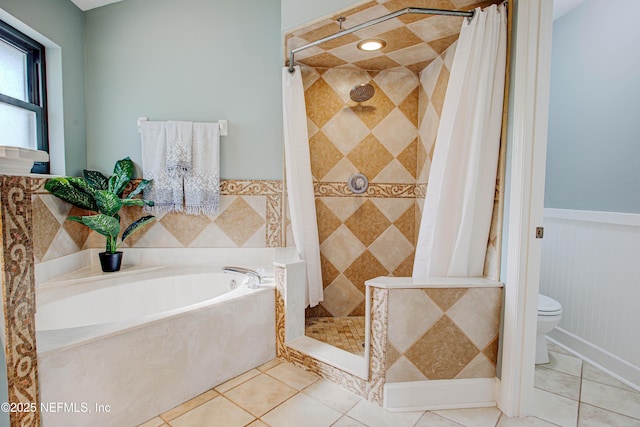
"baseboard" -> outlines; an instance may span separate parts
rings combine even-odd
[[[616,379],[637,390],[640,391],[640,368],[597,346],[587,341],[580,337],[558,327],[547,334],[549,340],[589,363],[595,366]]]
[[[624,213],[613,212],[591,211],[566,209],[546,208],[544,210],[544,219],[556,219],[574,221],[578,221],[627,226],[636,227],[640,227],[640,214]]]
[[[386,410],[400,412],[451,409],[496,406],[496,378],[474,378],[470,379],[438,380],[390,383],[385,384],[384,393],[384,406]]]

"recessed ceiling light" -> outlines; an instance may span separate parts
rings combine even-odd
[[[382,40],[378,39],[368,39],[360,42],[357,46],[358,49],[366,51],[374,51],[379,50],[385,47],[386,46],[386,42]]]

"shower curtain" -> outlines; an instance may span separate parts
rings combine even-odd
[[[498,6],[493,5],[483,11],[477,9],[473,20],[463,22],[455,54],[438,130],[417,243],[413,272],[413,278],[440,277],[463,277],[482,276],[492,214],[499,151],[504,89],[506,53],[506,4]]]
[[[282,72],[283,82],[283,99],[285,162],[288,201],[290,213],[293,236],[298,255],[306,262],[307,281],[306,288],[306,304],[313,307],[323,300],[323,291],[320,258],[320,253],[315,206],[315,201],[311,170],[306,112],[303,86],[300,67],[296,65],[294,74],[288,71],[288,67],[284,67]]]

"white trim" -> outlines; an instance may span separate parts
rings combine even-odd
[[[61,47],[54,42],[4,10],[0,8],[0,19],[45,46],[46,65],[47,105],[50,165],[50,173],[54,175],[65,175],[66,166],[65,153],[64,124],[63,79]]]
[[[122,1],[123,0],[71,0],[75,5],[83,11],[86,11]]]
[[[544,215],[545,219],[557,219],[599,223],[637,227],[640,227],[640,214],[597,211],[574,210],[568,209],[546,208],[544,210]]]
[[[491,407],[496,406],[495,400],[497,384],[497,378],[474,378],[472,379],[460,379],[386,383],[384,389],[384,408],[393,412],[417,411],[483,407]]]
[[[381,276],[366,281],[364,285],[384,289],[414,289],[418,288],[422,289],[427,288],[489,288],[504,287],[502,283],[482,277],[429,277],[425,278],[399,277]]]
[[[368,380],[368,365],[365,361],[365,358],[346,351],[331,345],[303,335],[292,341],[285,342],[287,346],[313,358],[363,379]]]
[[[545,0],[532,0],[525,2],[511,2],[515,7],[513,28],[517,29],[512,52],[510,117],[510,137],[507,141],[511,156],[509,184],[506,189],[509,203],[504,228],[508,233],[506,245],[505,276],[505,300],[501,381],[498,392],[498,407],[508,416],[525,416],[529,413],[533,395],[534,362],[537,314],[537,296],[539,284],[541,251],[541,241],[535,238],[535,227],[542,225],[543,213],[544,182],[548,117],[552,19],[552,2]]]
[[[628,386],[640,391],[640,367],[635,366],[602,348],[584,339],[561,328],[557,327],[547,335],[549,340],[565,349],[571,353],[591,364]]]

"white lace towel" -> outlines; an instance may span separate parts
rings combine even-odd
[[[184,175],[185,212],[189,214],[218,214],[220,196],[219,173],[219,162],[220,142],[219,127],[218,123],[193,123],[192,153],[192,166],[191,171]]]
[[[143,177],[147,179],[153,180],[152,184],[144,190],[144,198],[150,200],[154,201],[155,205],[152,207],[145,206],[144,211],[155,214],[163,212],[183,211],[183,192],[182,179],[178,180],[169,176],[166,166],[167,149],[166,132],[166,122],[145,121],[141,123],[141,142]]]
[[[166,133],[167,137],[166,142],[167,146],[166,163],[167,171],[171,174],[178,177],[182,176],[190,170],[192,166],[192,135],[193,123],[185,121],[166,121]]]

